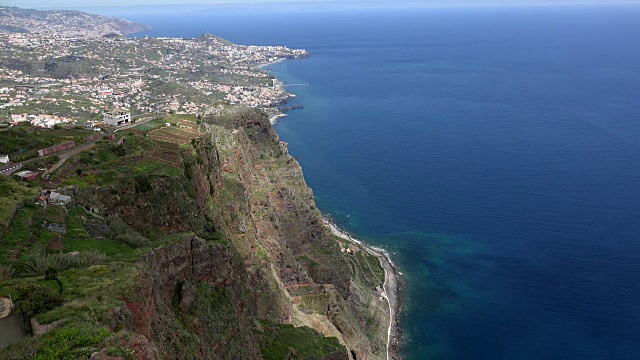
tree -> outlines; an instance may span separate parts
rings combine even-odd
[[[62,296],[51,291],[44,285],[33,282],[23,283],[16,286],[17,295],[16,300],[16,304],[22,311],[27,320],[27,324],[30,324],[30,319],[37,314],[45,312],[55,308],[62,304]]]

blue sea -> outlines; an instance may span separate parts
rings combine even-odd
[[[313,57],[279,63],[270,69],[287,84],[310,84],[287,88],[298,96],[290,103],[304,105],[274,126],[298,158],[321,211],[331,214],[341,226],[363,240],[390,250],[406,282],[401,323],[407,335],[401,353],[408,359],[640,359],[640,6],[489,7],[366,9],[250,12],[242,11],[119,15],[154,26],[148,35],[195,37],[209,31],[238,44],[279,45],[307,49]]]

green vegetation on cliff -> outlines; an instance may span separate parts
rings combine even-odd
[[[72,194],[75,205],[41,207],[34,204],[35,187],[0,177],[0,185],[12,189],[0,195],[0,200],[25,204],[0,232],[0,296],[12,296],[17,306],[13,313],[23,310],[30,335],[0,351],[0,357],[8,359],[39,358],[85,358],[95,353],[97,359],[143,357],[157,358],[342,359],[365,356],[372,360],[385,358],[387,310],[378,293],[384,272],[375,258],[354,246],[351,253],[325,230],[299,166],[273,132],[263,112],[221,107],[219,113],[198,122],[196,118],[175,118],[175,131],[152,127],[117,133],[116,140],[99,140],[93,148],[70,158],[47,180],[41,180],[35,185]],[[41,324],[54,324],[46,334],[41,334]],[[152,136],[156,130],[166,130],[161,136]]]
[[[20,183],[16,180],[1,176],[0,177],[0,194],[3,194],[0,198],[0,229],[8,226],[17,208],[23,201],[34,197],[37,193],[37,188],[31,187],[24,183]]]
[[[339,356],[342,352],[344,348],[336,338],[324,338],[319,332],[307,327],[297,327],[287,324],[276,324],[266,321],[261,321],[254,331],[255,334],[261,335],[262,341],[260,346],[264,360],[273,360],[299,358],[301,359],[316,358],[334,354]]]

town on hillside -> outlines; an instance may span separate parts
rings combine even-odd
[[[24,33],[0,33],[0,122],[12,124],[28,120],[35,126],[52,127],[57,124],[92,127],[103,121],[103,113],[111,110],[131,112],[132,116],[160,111],[167,111],[194,114],[207,114],[212,104],[220,102],[268,110],[287,100],[290,96],[273,76],[262,70],[262,66],[283,59],[309,56],[306,51],[279,46],[248,46],[236,45],[211,35],[205,35],[197,39],[160,38],[88,37],[84,38]]]

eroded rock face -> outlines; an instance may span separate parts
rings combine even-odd
[[[91,191],[92,200],[87,203],[104,209],[102,215],[107,216],[117,216],[121,218],[138,231],[142,232],[146,229],[158,229],[167,234],[171,233],[193,231],[203,227],[205,222],[204,213],[198,209],[198,197],[189,194],[188,188],[192,186],[186,179],[178,177],[174,178],[161,176],[138,176],[126,182],[121,183],[115,188],[96,188],[85,192]]]
[[[177,178],[148,178],[150,188],[133,182],[115,194],[109,189],[97,189],[95,197],[106,208],[126,221],[132,227],[142,232],[150,228],[161,229],[167,234],[188,231],[213,235],[209,237],[190,236],[146,254],[139,262],[140,275],[133,294],[125,299],[125,306],[114,313],[112,329],[125,328],[141,335],[156,347],[158,358],[238,359],[260,359],[260,337],[254,334],[257,319],[308,326],[327,336],[337,337],[348,348],[348,352],[330,355],[326,359],[385,359],[387,310],[373,287],[353,278],[364,269],[357,269],[359,263],[347,258],[324,227],[311,190],[306,186],[300,166],[286,151],[264,115],[252,110],[237,113],[222,121],[205,122],[205,135],[181,148],[185,174]]]
[[[200,358],[261,359],[258,345],[252,337],[252,319],[257,313],[254,299],[250,296],[251,285],[240,257],[229,246],[209,243],[197,237],[190,237],[171,245],[159,248],[140,259],[141,277],[139,284],[132,298],[125,301],[128,310],[132,315],[135,331],[154,342],[158,348],[161,358],[185,358],[195,354]],[[213,313],[206,313],[211,294],[226,306],[212,309]],[[226,322],[219,322],[225,319],[234,320]]]
[[[193,146],[192,151],[183,150],[183,158],[185,162],[186,172],[197,195],[196,199],[201,212],[206,213],[210,212],[208,201],[215,193],[221,190],[223,186],[222,175],[222,168],[218,151],[214,144],[208,138],[199,138],[192,141]]]
[[[321,220],[321,214],[315,205],[313,194],[306,184],[299,163],[290,156],[269,123],[267,118],[253,110],[234,114],[225,120],[213,119],[206,128],[206,132],[212,141],[225,144],[215,155],[220,167],[220,173],[214,177],[220,186],[213,198],[219,208],[231,210],[215,216],[221,228],[232,229],[230,236],[238,238],[233,244],[246,249],[240,252],[248,259],[261,259],[263,253],[268,263],[272,264],[279,281],[283,284],[286,297],[294,300],[290,310],[281,312],[291,314],[287,321],[309,326],[327,335],[339,337],[359,359],[385,358],[387,309],[375,289],[354,283],[349,262],[334,239],[330,238]],[[226,204],[223,194],[229,191],[230,184],[240,189],[235,195],[242,200],[232,205]],[[312,286],[319,283],[322,290],[303,295],[293,295],[291,289]],[[205,144],[201,142],[198,154],[205,154]],[[367,332],[381,334],[373,338],[367,336]],[[314,306],[306,306],[311,301]],[[271,275],[263,272],[264,277]]]

